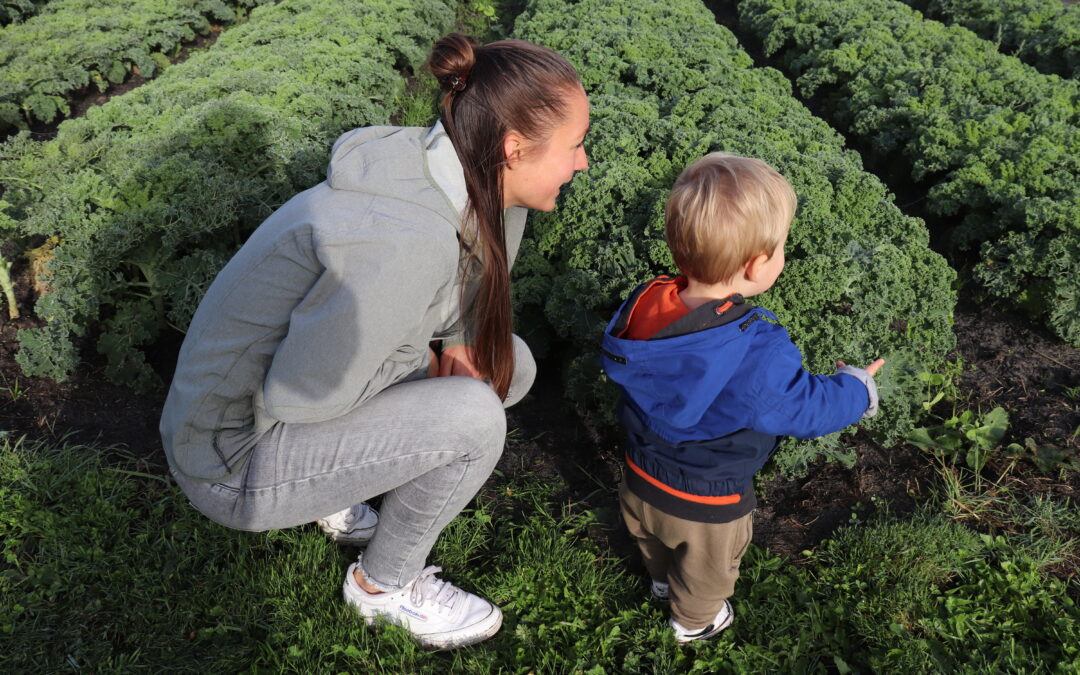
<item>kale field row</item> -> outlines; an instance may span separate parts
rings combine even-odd
[[[761,40],[767,53],[776,55],[804,97],[815,97],[828,120],[866,148],[878,166],[903,166],[926,196],[929,210],[955,222],[947,233],[952,249],[975,256],[972,274],[985,291],[1009,306],[1027,309],[1074,347],[1080,345],[1080,160],[1080,83],[1042,74],[961,27],[943,25],[928,19],[896,0],[741,0],[737,6],[743,25]]]
[[[868,363],[880,355],[888,359],[881,385],[889,402],[886,411],[867,426],[885,440],[895,442],[910,430],[923,387],[915,373],[940,370],[954,341],[950,328],[955,295],[950,287],[955,276],[942,257],[930,250],[925,224],[902,214],[881,182],[863,169],[858,154],[843,147],[843,138],[793,98],[790,85],[777,70],[753,68],[751,59],[699,0],[673,0],[662,5],[647,0],[563,2],[559,0],[533,0],[517,20],[515,36],[544,43],[566,55],[578,67],[593,106],[589,148],[592,165],[565,190],[562,205],[551,214],[534,214],[517,264],[515,286],[523,333],[536,346],[549,324],[554,338],[572,344],[567,390],[582,411],[596,419],[613,420],[614,394],[598,367],[595,351],[604,325],[627,292],[653,275],[675,271],[663,238],[663,211],[669,187],[685,165],[710,151],[723,150],[765,159],[790,180],[799,196],[799,213],[789,236],[784,281],[760,299],[761,304],[775,311],[801,348],[811,371],[830,372],[836,359]],[[795,470],[822,454],[837,455],[836,437],[804,442],[780,455],[782,464]]]
[[[1044,72],[1074,78],[1080,75],[1080,6],[1063,4],[1060,0],[902,0],[908,5],[924,13],[928,18],[964,26],[980,36],[997,44],[1004,53],[1013,54]]]
[[[0,133],[28,127],[32,123],[49,123],[70,113],[70,101],[75,92],[91,87],[104,92],[109,85],[121,83],[132,73],[151,78],[165,67],[184,43],[211,32],[212,24],[230,24],[242,20],[251,9],[270,0],[140,0],[134,2],[102,2],[98,0],[54,0],[39,15],[0,30]]]
[[[38,13],[49,0],[2,0],[0,3],[0,26],[6,26],[13,23],[19,23]]]
[[[455,11],[449,3],[412,0],[301,0],[256,8],[247,22],[225,33],[215,46],[164,72],[158,79],[60,126],[56,140],[38,144],[22,133],[0,148],[0,171],[6,191],[0,206],[0,231],[22,251],[34,245],[44,270],[37,281],[49,288],[36,303],[35,312],[44,325],[20,330],[18,360],[25,373],[63,379],[80,361],[73,337],[99,327],[98,350],[109,357],[109,377],[138,387],[150,385],[155,377],[138,347],[151,343],[169,324],[183,331],[208,282],[247,233],[284,200],[322,179],[328,147],[337,135],[354,127],[388,122],[406,83],[400,69],[419,66],[434,40],[452,26]]]

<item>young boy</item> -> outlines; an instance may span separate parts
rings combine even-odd
[[[811,438],[834,432],[876,413],[878,396],[873,376],[884,362],[880,358],[864,370],[839,363],[836,375],[813,375],[803,370],[801,354],[773,313],[743,301],[771,288],[784,267],[784,246],[796,206],[796,195],[783,177],[761,160],[713,152],[689,166],[675,182],[665,213],[666,239],[682,276],[662,276],[642,284],[626,300],[608,326],[602,341],[602,363],[623,394],[618,413],[627,433],[626,471],[619,495],[624,520],[641,549],[655,598],[671,600],[671,626],[679,643],[712,637],[730,625],[733,616],[730,603],[741,560],[752,536],[753,478],[784,436]]]

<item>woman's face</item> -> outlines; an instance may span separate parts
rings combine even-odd
[[[589,128],[589,103],[584,91],[579,87],[568,95],[566,117],[543,145],[533,144],[511,131],[504,142],[507,158],[507,163],[503,173],[504,207],[521,206],[542,211],[552,211],[561,187],[572,179],[575,172],[586,169],[588,164],[583,143]]]

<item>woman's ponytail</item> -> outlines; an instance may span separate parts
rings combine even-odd
[[[468,249],[482,261],[482,279],[472,306],[464,307],[466,324],[470,329],[478,370],[492,381],[492,385],[501,398],[505,398],[514,372],[509,264],[506,246],[503,197],[504,137],[513,130],[534,143],[542,145],[567,114],[567,95],[581,86],[576,70],[564,57],[549,49],[520,40],[504,40],[480,46],[474,38],[453,32],[436,42],[427,64],[444,92],[441,99],[442,119],[462,165],[468,194],[462,233],[462,246],[478,239],[481,250]]]

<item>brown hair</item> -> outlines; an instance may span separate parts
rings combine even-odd
[[[472,306],[465,309],[473,335],[477,369],[491,380],[496,392],[505,399],[514,370],[509,266],[506,248],[503,197],[504,139],[509,131],[517,132],[540,148],[568,113],[567,93],[582,85],[574,68],[564,57],[551,50],[522,40],[502,40],[481,46],[471,37],[454,32],[436,42],[427,64],[444,91],[441,104],[443,122],[463,167],[468,196],[463,225],[462,245],[468,248],[471,240],[479,239],[480,252],[470,249],[470,255],[479,257],[483,269],[478,292]]]
[[[665,211],[665,228],[667,243],[681,272],[692,279],[709,284],[730,281],[745,263],[763,253],[770,257],[784,239],[795,213],[798,198],[789,184],[774,168],[760,160],[715,151],[696,161],[684,170],[673,186]]]

